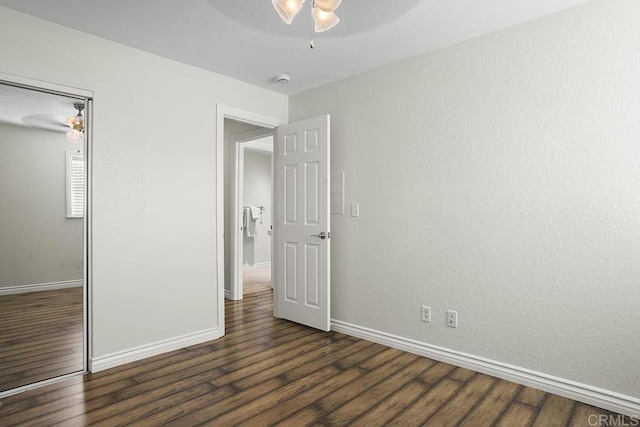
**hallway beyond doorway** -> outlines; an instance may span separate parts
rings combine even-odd
[[[249,295],[258,292],[269,290],[271,290],[271,267],[268,263],[267,265],[251,266],[243,266],[243,279],[244,295]]]

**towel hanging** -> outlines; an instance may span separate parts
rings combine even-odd
[[[262,208],[260,207],[255,206],[251,206],[249,207],[251,214],[251,219],[254,221],[256,221],[261,218]]]
[[[258,220],[260,219],[260,210],[258,207],[248,206],[243,208],[243,225],[246,237],[255,237],[258,233],[256,225]]]

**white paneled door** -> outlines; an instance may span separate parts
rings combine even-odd
[[[330,330],[330,212],[329,199],[330,195],[329,174],[329,114],[300,122],[277,127],[274,150],[275,160],[274,172],[275,177],[274,200],[276,217],[275,221],[273,258],[274,316],[326,331]]]

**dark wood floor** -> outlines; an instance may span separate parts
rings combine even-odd
[[[74,288],[0,296],[0,392],[76,371],[81,371],[83,367],[82,345],[83,341],[83,299],[81,286]]]
[[[324,333],[272,317],[272,291],[268,289],[246,295],[243,301],[226,301],[227,335],[223,338],[129,364],[98,373],[72,379],[3,399],[0,408],[0,425],[115,426],[128,425],[147,426],[239,425],[254,426],[343,426],[412,426],[416,425],[443,426],[589,426],[589,415],[609,414],[602,410],[529,388],[334,332]]]

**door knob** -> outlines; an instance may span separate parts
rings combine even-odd
[[[320,233],[316,235],[314,234],[310,236],[313,237],[319,238],[323,240],[327,238],[327,236],[325,232],[320,232]]]

